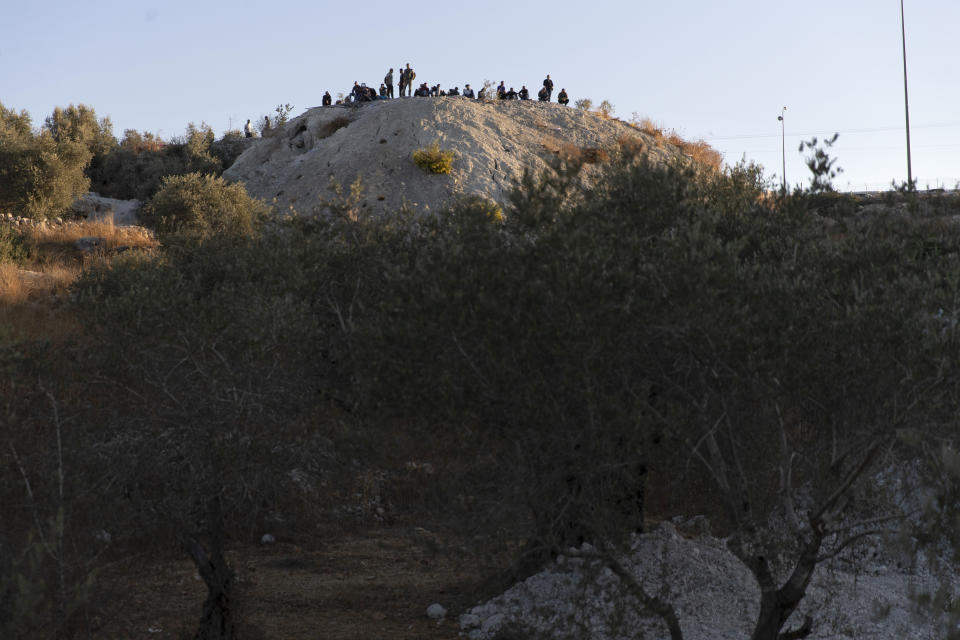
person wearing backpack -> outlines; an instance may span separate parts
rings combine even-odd
[[[386,88],[386,97],[391,99],[394,98],[393,77],[393,68],[390,68],[384,79],[384,84]]]

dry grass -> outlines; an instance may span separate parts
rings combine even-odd
[[[28,243],[36,247],[52,245],[68,246],[73,247],[77,240],[84,237],[99,237],[105,239],[105,248],[111,249],[123,246],[134,248],[153,248],[158,246],[158,242],[151,232],[141,227],[121,227],[115,226],[112,220],[92,222],[82,222],[59,226],[48,226],[28,229],[25,233],[25,237]]]
[[[59,343],[77,334],[80,326],[64,304],[70,285],[81,273],[80,267],[58,264],[46,265],[37,270],[25,270],[12,263],[2,263],[0,267],[0,339],[25,340],[48,340],[54,343]]]
[[[546,137],[541,140],[541,145],[544,149],[570,164],[578,165],[585,164],[600,164],[608,162],[610,158],[609,152],[603,148],[595,147],[581,147],[568,143],[564,143],[552,137]]]
[[[640,138],[633,136],[621,136],[618,140],[618,145],[621,151],[625,152],[631,155],[640,155],[647,152],[647,144]]]
[[[723,155],[703,140],[689,141],[681,137],[676,131],[655,123],[647,117],[641,120],[636,119],[624,123],[652,138],[655,145],[661,148],[671,145],[699,165],[717,171],[721,170],[723,163]],[[547,150],[569,161],[578,161],[584,163],[602,163],[609,160],[609,156],[602,149],[585,148],[581,149],[569,144],[559,144],[545,138],[542,144]],[[645,142],[637,138],[623,136],[618,141],[621,150],[645,152],[648,148]],[[604,119],[612,119],[625,122],[601,111],[590,111],[592,115]]]
[[[639,121],[635,121],[628,123],[633,127],[653,138],[658,146],[662,147],[667,144],[674,146],[695,162],[701,165],[719,171],[723,163],[722,155],[703,140],[699,140],[691,142],[684,139],[674,130],[668,130],[664,127],[655,123],[647,117]]]
[[[24,264],[0,263],[0,340],[49,340],[56,343],[77,335],[80,327],[65,303],[71,285],[81,274],[86,263],[112,259],[111,250],[121,247],[150,250],[158,246],[158,242],[148,230],[135,227],[117,227],[111,221],[103,222],[89,222],[25,229],[22,233],[32,257]],[[104,238],[104,247],[93,253],[86,253],[74,246],[77,240],[86,237]]]

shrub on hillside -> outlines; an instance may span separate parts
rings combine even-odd
[[[241,130],[230,130],[224,132],[221,138],[210,144],[209,149],[209,154],[219,162],[223,171],[229,168],[242,153],[249,147],[251,140],[246,138]]]
[[[169,176],[163,179],[160,189],[142,209],[141,218],[146,224],[166,233],[184,232],[205,236],[216,234],[248,234],[252,232],[269,210],[266,204],[249,196],[242,184],[228,184],[220,177],[198,173],[193,173],[181,176]]]
[[[17,113],[0,105],[0,211],[12,212],[34,218],[42,218],[60,215],[81,194],[88,190],[89,180],[84,172],[92,157],[92,152],[84,140],[65,135],[56,135],[46,128],[37,133],[32,131],[29,115],[24,111]]]
[[[454,151],[440,150],[438,142],[434,142],[430,147],[417,150],[413,152],[413,160],[416,165],[424,170],[434,174],[449,174],[452,169],[452,165],[455,155]]]
[[[14,232],[8,227],[4,226],[0,226],[0,264],[7,262],[19,263],[27,259],[29,254],[27,247],[22,234]]]
[[[166,142],[150,133],[141,133],[134,130],[126,130],[120,144],[90,167],[91,188],[102,196],[124,199],[148,200],[157,192],[164,177],[198,172],[215,175],[220,175],[246,147],[245,141],[237,141],[233,132],[227,132],[220,141],[215,141],[212,129],[203,122],[199,127],[190,122],[184,135]]]

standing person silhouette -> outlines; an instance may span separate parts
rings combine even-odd
[[[394,98],[393,77],[393,68],[390,68],[388,72],[384,78],[384,84],[386,88],[386,96],[391,99]]]
[[[554,87],[554,84],[548,73],[543,83],[543,87],[547,90],[547,98],[546,102],[550,101],[552,96],[552,92]]]
[[[416,76],[415,71],[410,67],[410,63],[406,63],[406,68],[402,72],[406,90],[408,96],[411,95],[413,82]]]

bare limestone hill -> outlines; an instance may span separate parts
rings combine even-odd
[[[316,107],[310,109],[250,147],[225,173],[227,180],[244,182],[250,195],[277,203],[280,212],[292,208],[302,214],[313,213],[332,197],[331,179],[347,190],[359,178],[363,186],[363,206],[374,212],[393,211],[405,203],[425,210],[436,210],[459,196],[479,196],[503,202],[513,182],[521,177],[525,168],[539,173],[556,155],[614,147],[623,138],[638,138],[654,158],[663,160],[679,152],[672,147],[662,148],[649,136],[624,123],[556,104],[530,101],[485,102],[456,97],[437,98],[405,98],[353,106]],[[434,176],[414,164],[412,152],[429,146],[436,141],[442,149],[456,152],[451,174]]]

